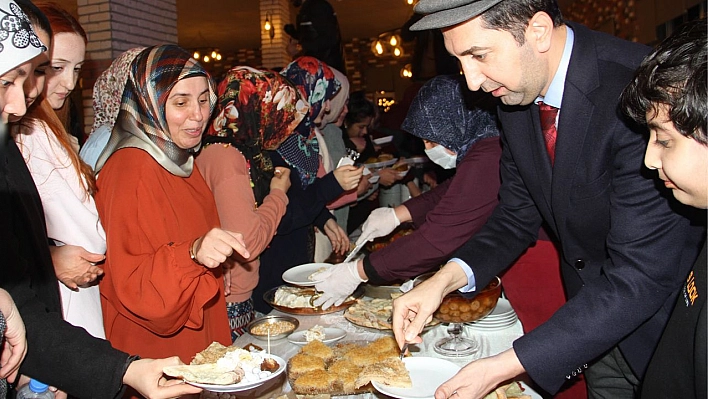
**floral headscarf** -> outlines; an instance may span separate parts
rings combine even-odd
[[[457,154],[457,163],[461,162],[469,148],[478,141],[485,138],[499,136],[499,132],[495,115],[486,109],[492,108],[486,105],[480,106],[487,98],[471,98],[475,96],[489,97],[489,94],[472,92],[468,90],[464,78],[458,75],[440,75],[431,79],[422,86],[411,105],[406,118],[403,123],[402,128],[413,135],[441,145]]]
[[[94,120],[92,132],[104,125],[108,125],[111,129],[114,125],[119,111],[123,93],[129,74],[131,63],[139,53],[145,49],[145,47],[140,47],[127,50],[114,60],[110,66],[102,73],[96,81],[93,88],[93,100]]]
[[[0,75],[4,74],[16,67],[28,61],[43,52],[48,49],[39,39],[35,33],[27,16],[14,1],[4,0],[0,0]]]
[[[119,113],[108,144],[98,160],[96,168],[98,173],[109,157],[119,149],[131,147],[145,150],[164,168],[175,176],[190,177],[193,167],[193,154],[200,146],[186,150],[178,147],[171,139],[165,116],[165,105],[170,92],[177,82],[187,78],[203,76],[207,79],[209,87],[210,112],[216,104],[216,96],[213,82],[206,70],[185,50],[175,45],[164,45],[146,48],[132,62],[129,76],[124,92]]]
[[[277,150],[287,163],[295,168],[299,174],[303,188],[315,181],[319,163],[319,148],[314,130],[315,126],[314,121],[321,111],[326,101],[331,99],[340,88],[340,83],[335,77],[329,66],[313,57],[300,57],[288,65],[281,73],[293,83],[304,95],[310,105],[310,112],[296,129],[299,134],[291,136]]]
[[[263,150],[276,150],[285,139],[296,133],[295,129],[308,113],[309,107],[299,90],[285,78],[274,72],[257,70],[249,67],[242,66],[232,68],[218,87],[218,97],[217,114],[213,119],[204,137],[204,144],[223,143],[233,145],[243,154],[250,166],[250,174],[257,203],[261,204],[268,192],[274,168],[269,156]]]

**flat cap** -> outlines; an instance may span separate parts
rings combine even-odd
[[[449,27],[469,20],[481,14],[493,6],[504,0],[419,0],[414,9],[415,13],[426,14],[423,18],[411,26],[410,30],[416,31]]]

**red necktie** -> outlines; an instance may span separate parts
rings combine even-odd
[[[540,121],[546,147],[552,165],[554,165],[556,137],[557,137],[556,120],[559,109],[555,107],[545,104],[542,102],[538,102],[538,106],[540,111]]]

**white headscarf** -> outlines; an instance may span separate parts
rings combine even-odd
[[[346,104],[349,97],[349,92],[350,86],[347,78],[343,73],[334,68],[330,67],[330,68],[341,85],[340,89],[330,101],[330,112],[323,116],[323,120],[322,127],[326,126],[327,124],[336,122],[340,113]]]
[[[19,65],[28,61],[43,52],[48,49],[39,39],[33,30],[30,21],[21,9],[14,1],[6,0],[0,0],[0,75],[3,75]]]

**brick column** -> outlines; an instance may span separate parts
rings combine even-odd
[[[160,44],[177,44],[177,13],[176,0],[77,0],[79,21],[88,35],[87,52],[80,85],[82,92],[85,131],[87,135],[91,132],[93,122],[92,95],[94,82],[118,55],[130,48]]]
[[[291,23],[291,12],[289,0],[260,0],[260,19],[259,23],[261,35],[262,63],[264,68],[280,68],[285,66],[292,60],[286,50],[289,40],[289,36],[284,32],[283,28],[285,24]],[[264,23],[267,16],[274,31],[274,36],[271,40],[270,34],[264,28]]]

